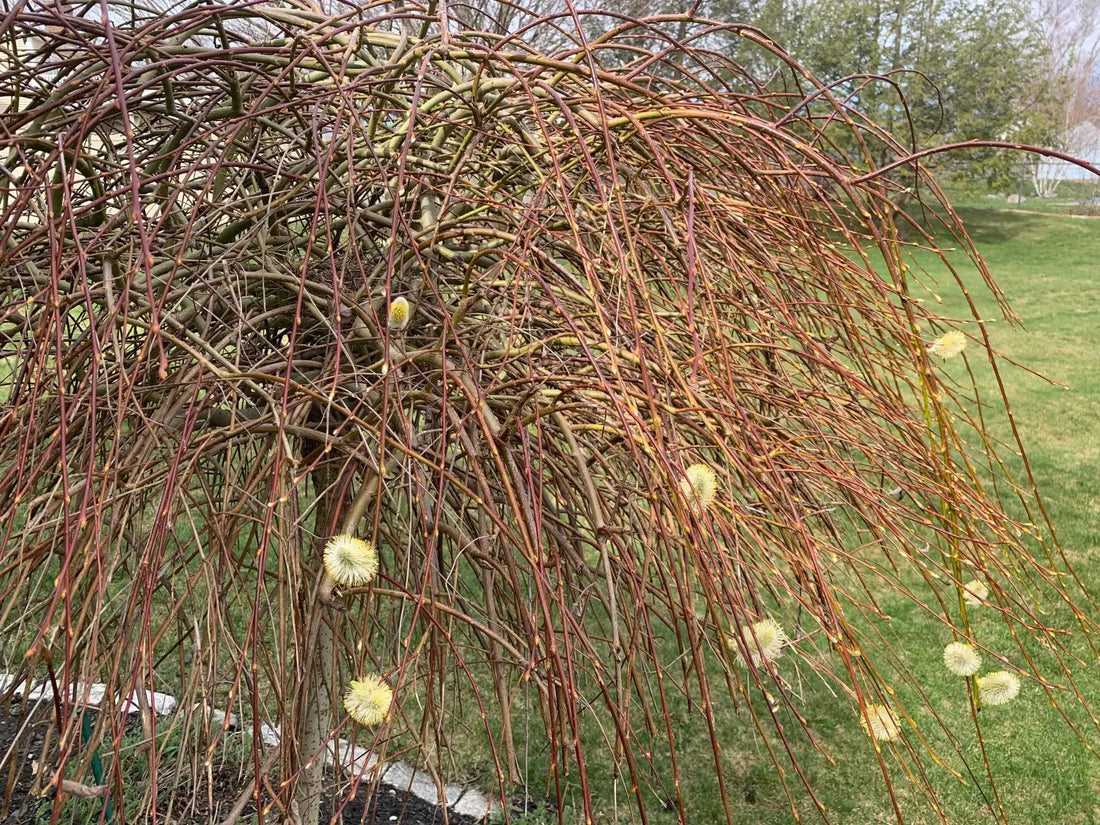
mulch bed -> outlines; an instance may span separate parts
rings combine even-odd
[[[42,756],[44,738],[51,715],[51,708],[42,706],[31,716],[21,715],[16,708],[0,707],[0,823],[7,825],[31,825],[49,818],[54,799],[31,794],[35,779],[34,768]],[[321,823],[330,822],[337,808],[341,807],[339,822],[349,825],[353,823],[378,823],[382,825],[476,825],[479,820],[451,813],[445,819],[443,808],[428,803],[404,789],[381,784],[372,796],[366,783],[359,787],[355,798],[348,800],[326,799],[321,804]],[[186,787],[178,789],[175,796],[193,804],[185,818],[171,817],[176,825],[210,825],[221,821],[237,801],[244,783],[237,768],[219,767],[215,763],[210,794],[205,784],[202,792],[192,795]],[[241,822],[249,822],[256,809],[250,804],[242,815]],[[74,800],[65,804],[97,805],[99,803]],[[279,821],[276,813],[264,819],[273,823]],[[47,755],[47,761],[56,756],[55,752]],[[131,724],[137,724],[137,717],[132,717]]]

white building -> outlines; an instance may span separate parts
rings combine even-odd
[[[1100,169],[1100,127],[1095,123],[1087,121],[1074,127],[1066,144],[1065,153],[1083,160]],[[1045,158],[1038,163],[1037,176],[1039,180],[1051,182],[1070,181],[1080,181],[1100,183],[1100,179],[1081,167],[1061,159]]]

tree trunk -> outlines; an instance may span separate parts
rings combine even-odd
[[[310,593],[305,621],[307,630],[298,707],[297,756],[291,758],[291,765],[301,768],[296,785],[292,812],[300,825],[318,825],[327,743],[332,731],[333,673],[333,630],[326,614],[327,606]],[[324,498],[318,503],[313,557],[320,560],[338,507],[335,500],[339,487],[333,485],[334,477],[326,465],[321,465],[312,474],[314,491],[324,491]]]

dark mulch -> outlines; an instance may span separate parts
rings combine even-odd
[[[41,759],[51,763],[56,754],[53,746],[48,754],[43,755],[43,746],[52,711],[47,707],[40,706],[33,715],[21,714],[18,708],[0,707],[0,822],[4,825],[31,825],[48,820],[54,799],[31,794],[35,781],[34,768]],[[340,821],[346,825],[374,823],[381,825],[441,825],[445,822],[443,808],[428,803],[404,789],[383,784],[371,795],[369,785],[363,783],[353,799],[322,801],[320,821],[328,823],[340,807]],[[186,818],[172,817],[178,825],[206,825],[220,821],[233,806],[240,794],[243,784],[239,770],[226,766],[220,770],[215,766],[211,793],[196,793]],[[449,825],[477,825],[477,820],[450,813],[446,820]],[[98,801],[73,800],[67,803],[98,810]],[[256,809],[250,804],[241,820],[247,823]],[[176,799],[188,798],[187,788],[177,790]],[[265,817],[265,821],[277,822],[278,816]],[[70,817],[63,815],[62,822],[70,822]]]
[[[372,798],[364,800],[362,791],[344,805],[341,814],[344,825],[355,823],[393,823],[397,825],[444,825],[444,810],[438,806],[430,804],[405,790],[382,784]],[[475,825],[476,819],[457,815],[451,812],[445,821],[451,825]],[[321,822],[329,822],[336,807],[330,799],[321,804]]]
[[[31,716],[23,715],[0,706],[0,822],[18,825],[35,822],[35,812],[41,801],[29,797],[34,779],[34,766],[43,756],[44,733],[49,720],[49,708],[43,708]]]

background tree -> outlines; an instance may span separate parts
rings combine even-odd
[[[931,807],[941,809],[929,772],[940,762],[909,711],[927,702],[885,631],[884,597],[914,601],[965,649],[952,660],[980,742],[980,704],[1008,699],[1016,688],[1076,695],[1074,656],[1094,660],[1095,610],[1062,557],[1036,494],[1004,468],[971,403],[977,388],[945,379],[939,360],[969,350],[998,370],[977,308],[960,331],[909,295],[919,274],[894,233],[893,186],[863,145],[906,151],[837,94],[774,91],[725,55],[692,45],[722,28],[669,21],[622,22],[594,36],[569,13],[541,21],[566,43],[549,55],[500,34],[456,31],[438,8],[365,4],[333,16],[303,7],[198,4],[166,12],[127,3],[100,12],[21,6],[4,17],[1,81],[6,147],[0,204],[0,321],[6,370],[0,413],[0,649],[9,694],[45,682],[60,686],[53,723],[60,754],[40,783],[83,778],[99,743],[115,754],[104,782],[117,805],[187,816],[229,734],[213,708],[234,709],[251,733],[245,786],[265,816],[316,823],[325,753],[415,758],[443,784],[453,735],[472,726],[491,749],[500,794],[518,774],[516,740],[528,734],[546,746],[549,791],[561,799],[573,787],[591,821],[593,765],[611,763],[643,816],[657,798],[688,821],[674,696],[705,727],[724,805],[730,810],[715,704],[737,704],[785,777],[792,768],[814,803],[813,784],[788,747],[796,732],[828,750],[829,731],[815,731],[777,659],[812,674],[863,729],[900,818],[894,779],[913,776]],[[148,711],[148,688],[176,693],[181,711],[165,721],[146,713],[145,784],[125,783],[120,704],[132,696]],[[322,550],[338,532],[377,543],[380,571],[369,585],[333,588]],[[394,691],[394,705],[379,727],[355,729],[340,700],[349,684],[376,673]],[[992,649],[967,619],[979,605],[1006,625],[1016,647]],[[91,683],[107,684],[106,705],[91,736],[82,735],[78,706]],[[990,293],[1002,299],[960,225],[944,211],[950,246],[968,250]],[[797,74],[766,38],[737,26],[729,31]],[[931,210],[942,203],[924,168],[908,161]],[[978,650],[1001,676],[967,670]],[[279,727],[280,745],[264,751],[265,723]],[[516,731],[515,708],[542,734]],[[352,787],[370,774],[356,762]]]
[[[880,125],[904,143],[920,147],[971,140],[1023,140],[1045,145],[1054,137],[1040,97],[1033,92],[1045,68],[1046,43],[1033,35],[1027,3],[958,0],[813,0],[807,3],[764,0],[750,19],[854,109]],[[972,179],[1003,180],[1016,161],[999,151],[989,149],[942,158],[941,167]],[[892,153],[888,143],[878,143],[872,149],[877,164],[885,163]],[[760,73],[781,65],[772,58],[759,66]],[[799,81],[783,71],[779,79],[790,85]]]
[[[1093,155],[1099,147],[1080,142],[1083,136],[1096,134],[1088,125],[1100,128],[1100,3],[1095,0],[1039,0],[1032,4],[1032,25],[1036,37],[1042,45],[1042,70],[1033,80],[1030,94],[1044,118],[1037,128],[1034,124],[1021,135],[1026,141],[1036,136],[1046,139],[1051,145],[1079,156]],[[1029,165],[1033,185],[1040,196],[1052,197],[1062,177],[1052,173],[1052,164],[1040,158],[1031,158]]]

